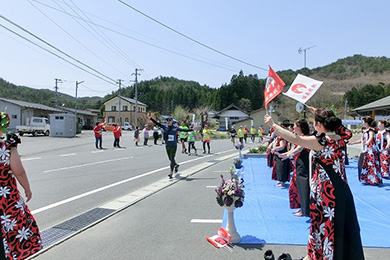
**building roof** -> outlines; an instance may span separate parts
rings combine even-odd
[[[83,110],[77,110],[77,114],[82,115],[88,116],[92,116],[96,117],[97,116],[96,114],[89,111]],[[75,110],[74,108],[60,107],[59,108],[59,109],[65,112],[69,112],[75,114]]]
[[[224,112],[231,109],[231,108],[235,108],[235,110],[241,111],[241,112],[246,114],[247,116],[248,114],[248,113],[244,111],[235,105],[233,104],[230,105],[220,111],[215,114],[218,115],[219,115]]]
[[[136,100],[131,98],[121,96],[121,99],[125,100],[130,103],[135,104],[136,104]],[[138,106],[139,105],[147,107],[147,105],[143,103],[138,100],[137,104],[138,102]],[[104,102],[105,103],[113,99],[118,97],[119,96],[115,96],[109,99]]]
[[[21,107],[30,108],[44,110],[58,112],[63,112],[59,109],[58,109],[51,107],[46,106],[41,104],[28,102],[24,101],[9,99],[4,98],[0,98],[1,101],[7,102]]]
[[[390,109],[390,95],[386,97],[375,101],[360,107],[354,109],[354,111],[358,112],[366,112],[374,110],[379,110]]]

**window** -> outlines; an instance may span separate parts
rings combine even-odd
[[[116,106],[111,106],[111,111],[116,111]]]
[[[62,116],[55,116],[55,119],[58,120],[64,120],[64,117]]]
[[[12,115],[12,119],[17,119],[17,115]]]
[[[238,120],[240,118],[238,117],[229,117],[230,120]]]
[[[128,106],[123,106],[123,111],[128,111]]]

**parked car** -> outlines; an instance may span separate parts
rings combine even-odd
[[[133,129],[132,125],[128,122],[124,122],[124,124],[121,128],[124,130],[129,130],[129,131],[133,130]]]
[[[117,123],[109,123],[104,125],[102,126],[104,127],[102,127],[104,131],[113,131],[114,127],[115,126],[113,125]]]
[[[50,126],[49,121],[47,118],[41,117],[32,117],[30,120],[30,124],[28,125],[17,125],[16,127],[16,131],[20,134],[18,135],[22,136],[26,133],[29,134],[33,134],[31,135],[36,136],[39,134],[44,134],[45,136],[49,136],[50,132]]]
[[[226,131],[228,130],[224,127],[220,127],[216,130],[219,131]]]

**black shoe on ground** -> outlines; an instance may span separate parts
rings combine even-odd
[[[275,260],[272,250],[267,250],[264,254],[264,259],[267,260]]]
[[[205,151],[202,153],[205,154],[207,152]]]
[[[168,175],[169,179],[172,179],[173,177],[173,173],[171,171]]]
[[[287,253],[284,253],[280,255],[277,260],[292,260],[291,255]]]
[[[179,165],[177,163],[174,168],[176,174],[178,171]]]

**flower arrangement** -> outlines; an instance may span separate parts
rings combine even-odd
[[[0,112],[0,130],[4,133],[8,132],[7,131],[7,129],[10,123],[10,119],[7,113],[5,112]]]
[[[237,171],[232,168],[231,166],[230,170],[231,178],[227,180],[224,179],[223,175],[221,175],[222,182],[220,186],[216,190],[217,195],[216,198],[217,202],[221,207],[224,206],[228,207],[233,206],[237,208],[242,207],[245,195],[243,188],[244,179],[239,177]]]

